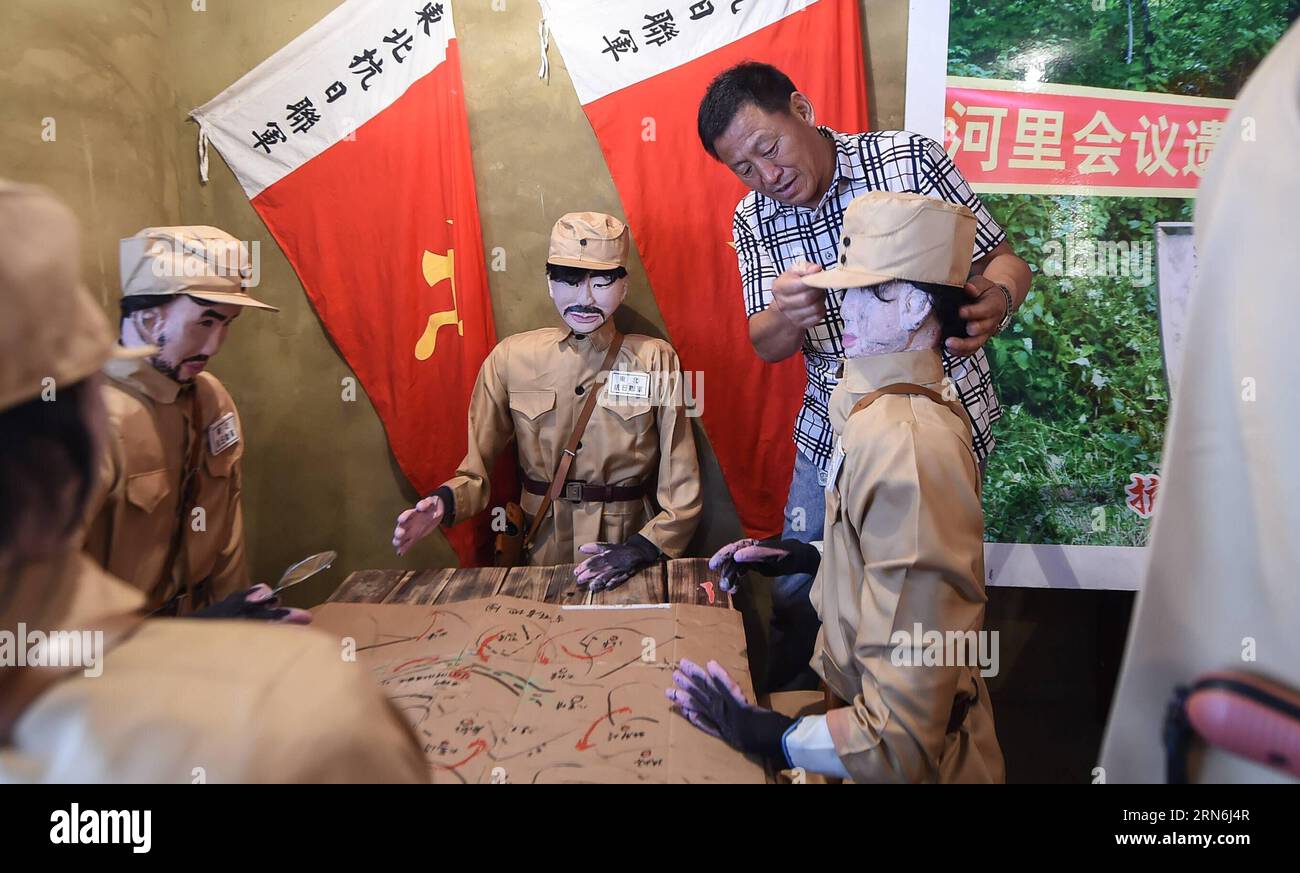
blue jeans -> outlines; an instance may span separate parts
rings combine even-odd
[[[793,574],[774,579],[772,593],[772,617],[769,632],[769,647],[765,691],[814,690],[819,687],[819,678],[809,665],[821,622],[808,599],[814,576],[806,574]],[[792,538],[805,543],[823,539],[825,509],[824,486],[817,464],[797,450],[794,470],[784,514],[783,538]]]

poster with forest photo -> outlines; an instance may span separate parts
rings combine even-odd
[[[1198,351],[1178,348],[1179,316],[1192,276],[1190,233],[1197,185],[1220,137],[1253,135],[1248,125],[1227,126],[1233,97],[1300,11],[1300,0],[1067,0],[1053,4],[1026,0],[914,0],[911,5],[906,126],[940,140],[1034,272],[1033,288],[1009,329],[989,342],[988,352],[1003,410],[985,477],[984,499],[991,582],[1112,589],[1138,586],[1152,509],[1159,498],[1159,467],[1173,376],[1183,351],[1192,367]],[[992,544],[1023,544],[1019,561]]]

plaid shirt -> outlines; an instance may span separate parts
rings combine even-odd
[[[798,261],[809,261],[828,269],[836,265],[844,211],[855,197],[872,190],[917,193],[968,206],[979,220],[972,261],[983,257],[1005,239],[1004,233],[939,144],[923,136],[905,131],[884,131],[845,135],[822,126],[819,131],[837,145],[837,166],[828,191],[815,209],[788,206],[752,191],[735,207],[733,226],[747,316],[753,316],[772,305],[774,280]],[[807,384],[793,435],[796,446],[824,472],[829,469],[833,440],[827,405],[844,352],[842,338],[843,322],[836,295],[826,295],[826,319],[806,332],[802,348],[807,372]],[[972,422],[974,451],[982,463],[994,446],[990,425],[1002,415],[983,349],[966,358],[943,353],[944,370],[950,375]]]

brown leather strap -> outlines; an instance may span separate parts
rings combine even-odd
[[[523,543],[525,553],[530,548],[542,522],[548,514],[555,499],[559,496],[565,485],[580,441],[596,404],[598,393],[603,386],[621,348],[624,338],[622,334],[616,331],[606,355],[571,435],[562,452],[558,467],[545,494]]]
[[[33,666],[4,668],[4,680],[0,685],[0,747],[10,744],[14,727],[28,707],[60,681],[70,678],[87,667],[83,665],[40,667]],[[113,616],[103,620],[96,626],[78,629],[61,629],[74,632],[99,630],[103,632],[103,650],[99,653],[101,660],[111,650],[132,636],[145,620],[145,616],[138,612]]]
[[[885,386],[869,393],[861,398],[853,407],[848,415],[851,416],[865,409],[881,397],[887,395],[919,395],[927,397],[935,402],[947,407],[953,411],[966,423],[969,431],[971,426],[969,417],[963,405],[958,401],[947,401],[938,392],[918,384],[905,382],[901,382]]]
[[[567,480],[561,490],[561,498],[575,502],[591,502],[606,503],[639,500],[647,494],[646,484],[616,486],[604,485],[577,480]],[[545,495],[550,487],[550,482],[530,478],[525,476],[523,480],[524,491],[539,495]]]

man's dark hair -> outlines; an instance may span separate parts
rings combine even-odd
[[[120,303],[120,315],[119,324],[132,314],[136,312],[165,305],[173,300],[177,299],[178,295],[169,294],[153,294],[151,295],[134,295],[121,298]],[[179,295],[188,297],[196,303],[203,305],[201,301],[191,295]]]
[[[627,270],[623,267],[601,270],[596,270],[546,263],[546,273],[549,279],[568,285],[579,285],[588,275],[598,278],[608,277],[616,280],[627,276]]]
[[[906,280],[910,284],[926,292],[930,299],[933,312],[939,323],[941,330],[940,343],[951,337],[966,337],[967,323],[958,315],[959,309],[969,301],[963,289],[943,284]],[[884,301],[880,294],[881,284],[870,288],[878,299]]]
[[[751,104],[769,113],[790,112],[790,97],[797,89],[792,80],[784,73],[772,65],[753,61],[745,61],[724,71],[711,82],[700,104],[697,119],[698,134],[703,147],[714,159],[718,159],[715,142],[728,128],[738,112],[745,106]]]
[[[23,544],[14,542],[24,528],[53,529],[70,535],[81,522],[96,474],[95,439],[86,421],[86,402],[97,402],[99,398],[89,395],[95,389],[87,380],[68,386],[58,386],[56,398],[48,401],[38,397],[0,413],[0,556],[6,563]],[[70,508],[58,507],[69,481],[76,484],[74,505]],[[61,510],[67,515],[54,515]]]

